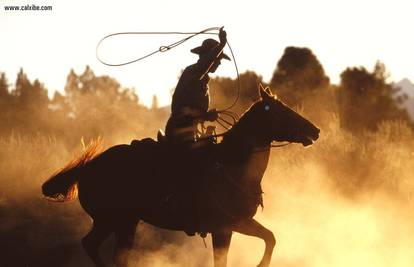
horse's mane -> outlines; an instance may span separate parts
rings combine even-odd
[[[255,105],[261,101],[260,99],[255,101],[240,115],[240,119],[227,131],[223,134],[223,141],[228,140],[230,136],[234,136],[240,133],[240,129],[244,128],[244,127],[248,126],[248,123],[250,123],[250,117],[257,111],[255,110],[254,109]]]

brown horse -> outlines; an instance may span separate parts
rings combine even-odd
[[[171,149],[168,145],[153,141],[139,142],[135,145],[117,145],[96,156],[93,148],[88,149],[84,155],[70,164],[43,184],[42,188],[44,196],[63,201],[76,197],[77,190],[81,205],[93,219],[92,229],[82,240],[82,245],[97,267],[105,265],[98,255],[98,247],[111,233],[115,233],[117,240],[114,256],[117,266],[127,266],[127,254],[133,244],[137,224],[140,220],[158,227],[190,233],[211,233],[213,245],[215,267],[225,267],[231,238],[234,231],[243,234],[263,239],[265,243],[265,251],[259,266],[269,266],[276,241],[272,232],[253,219],[258,206],[262,203],[261,181],[268,163],[272,141],[284,141],[302,144],[308,146],[318,139],[320,130],[310,122],[278,100],[269,89],[260,86],[260,100],[254,103],[231,129],[224,134],[222,141],[218,144],[196,149],[195,152],[179,153]]]

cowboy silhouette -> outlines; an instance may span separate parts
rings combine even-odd
[[[180,144],[187,143],[191,144],[197,141],[198,136],[197,131],[197,124],[206,121],[214,121],[219,117],[216,109],[209,110],[209,104],[210,100],[208,83],[210,79],[208,73],[214,73],[220,64],[222,59],[231,60],[223,51],[227,41],[227,33],[221,28],[219,32],[219,42],[213,39],[207,39],[202,42],[202,45],[191,50],[191,52],[199,55],[199,59],[196,63],[185,68],[178,82],[173,94],[170,117],[166,125],[166,137],[169,142]]]

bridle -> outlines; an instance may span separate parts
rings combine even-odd
[[[219,116],[216,120],[217,123],[221,126],[228,131],[229,130],[238,122],[240,118],[238,114],[234,112],[228,110],[224,110],[222,111],[218,111],[218,113],[227,117],[228,117],[228,119],[221,116]],[[294,142],[288,142],[280,144],[273,143],[277,141],[273,141],[270,145],[269,147],[261,148],[254,149],[253,152],[258,152],[265,151],[272,148],[277,148],[284,147],[293,143]],[[226,133],[227,132],[220,133],[216,133],[214,130],[214,134],[198,138],[199,141],[205,140],[213,138],[217,141],[218,136],[219,137],[223,137]],[[202,130],[201,134],[204,134],[206,128],[203,123],[202,125],[201,123]]]

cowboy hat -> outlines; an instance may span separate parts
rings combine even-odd
[[[206,53],[210,51],[219,45],[219,42],[213,39],[210,39],[210,38],[203,41],[201,46],[194,48],[190,51],[193,53],[201,55]],[[222,51],[221,54],[218,56],[227,60],[230,60],[230,57],[224,53]]]

